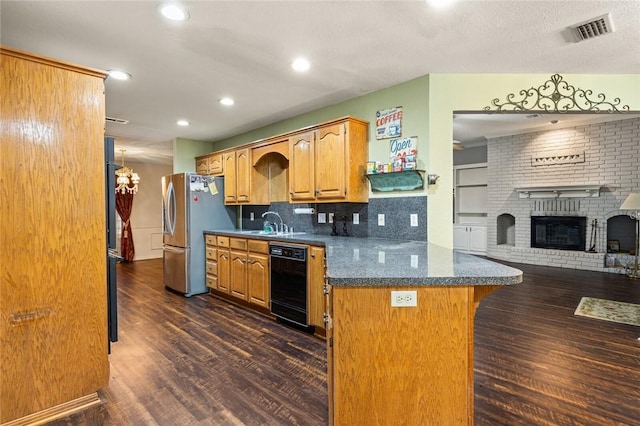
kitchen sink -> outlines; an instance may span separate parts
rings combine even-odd
[[[307,233],[305,232],[276,232],[272,231],[254,230],[247,230],[239,232],[242,234],[259,235],[280,236],[299,235],[303,235]]]

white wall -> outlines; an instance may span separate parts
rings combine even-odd
[[[131,220],[135,249],[135,255],[134,260],[142,260],[162,257],[162,192],[161,177],[172,174],[173,166],[147,163],[127,162],[127,166],[133,169],[141,178],[138,192],[134,198]]]

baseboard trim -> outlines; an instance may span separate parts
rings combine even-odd
[[[96,392],[92,394],[78,398],[56,406],[31,414],[27,416],[4,423],[0,426],[36,426],[45,424],[54,420],[69,416],[78,412],[83,411],[89,408],[102,403]]]

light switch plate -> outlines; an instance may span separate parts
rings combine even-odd
[[[353,224],[355,225],[359,224],[359,213],[353,213]]]
[[[329,223],[333,223],[334,221],[334,213],[329,213],[328,215],[329,219]]]
[[[254,212],[250,212],[250,221],[254,221],[255,217],[254,214]]]
[[[326,213],[318,213],[318,223],[326,223]]]
[[[413,227],[417,227],[418,225],[418,215],[416,214],[410,214],[410,226]]]
[[[385,214],[378,214],[378,226],[385,226]]]

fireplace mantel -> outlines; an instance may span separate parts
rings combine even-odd
[[[532,187],[528,187],[514,188],[519,194],[519,198],[582,198],[599,197],[601,185],[570,185],[554,186]]]

